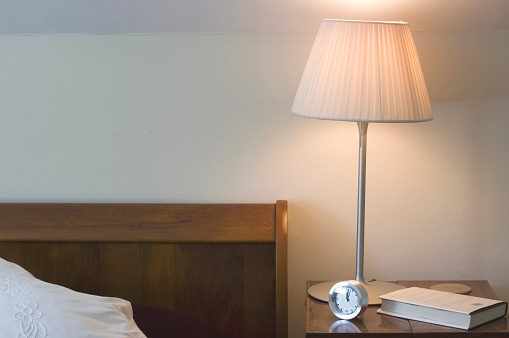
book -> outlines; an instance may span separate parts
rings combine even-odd
[[[462,295],[416,287],[410,287],[379,296],[382,300],[381,307],[377,312],[383,314],[440,325],[448,326],[456,328],[468,330],[506,315],[508,306],[507,302],[465,295]]]

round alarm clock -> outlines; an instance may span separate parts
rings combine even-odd
[[[368,294],[364,286],[360,282],[353,280],[343,281],[335,284],[330,290],[328,300],[329,305],[332,311],[338,318],[347,320],[352,319],[363,313],[367,308],[369,301]]]

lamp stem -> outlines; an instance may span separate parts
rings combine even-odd
[[[365,284],[363,272],[364,268],[364,245],[365,211],[365,197],[366,175],[366,155],[368,122],[357,122],[359,131],[359,157],[358,180],[358,198],[357,221],[357,241],[356,264],[356,275],[355,280]]]
[[[381,304],[381,300],[379,296],[405,287],[394,283],[371,280],[366,282],[363,275],[364,265],[364,239],[365,217],[365,197],[366,175],[366,157],[367,135],[368,122],[358,122],[359,136],[359,160],[358,183],[358,202],[357,225],[357,230],[356,275],[355,280],[362,284],[366,288],[369,298],[369,304]],[[308,289],[309,294],[314,298],[327,302],[330,289],[339,281],[333,281],[316,284]]]

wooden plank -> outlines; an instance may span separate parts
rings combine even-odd
[[[176,244],[175,249],[175,310],[205,320],[213,325],[227,338],[244,337],[244,317],[243,313],[244,305],[243,291],[244,281],[244,258],[245,244]]]
[[[246,244],[244,278],[244,319],[245,325],[244,338],[276,337],[276,300],[275,245],[273,244]]]
[[[274,204],[57,204],[8,204],[0,204],[0,241],[71,241],[118,242],[274,242]]]
[[[275,269],[276,273],[276,337],[288,337],[288,274],[287,267],[288,263],[287,254],[288,220],[288,210],[287,201],[280,200],[276,202],[275,236],[276,240],[276,265]]]
[[[36,277],[47,282],[65,286],[77,291],[93,294],[125,298],[136,303],[170,309],[173,308],[173,244],[152,243],[139,245],[130,243],[126,244],[112,243],[69,243],[27,242],[19,243],[9,242],[0,244],[0,254],[2,258],[20,265]]]
[[[123,298],[138,304],[142,303],[141,294],[141,290],[143,286],[141,283],[141,264],[139,250],[139,244],[127,243],[102,243],[100,246],[100,267],[101,289],[101,295],[106,296]]]
[[[99,249],[98,244],[90,243],[41,243],[0,243],[0,256],[9,261],[19,265],[28,271],[37,278],[47,282],[65,286],[74,290],[87,293],[100,294],[99,273]]]
[[[140,244],[140,261],[144,263],[141,266],[141,304],[153,306],[168,309],[174,309],[174,244],[150,243]]]

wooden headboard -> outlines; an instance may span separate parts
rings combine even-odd
[[[19,264],[38,278],[83,292],[106,296],[122,297],[136,304],[160,307],[181,312],[206,320],[217,328],[227,337],[288,337],[287,299],[287,201],[279,201],[269,204],[64,204],[60,203],[40,204],[0,204],[0,257]]]

